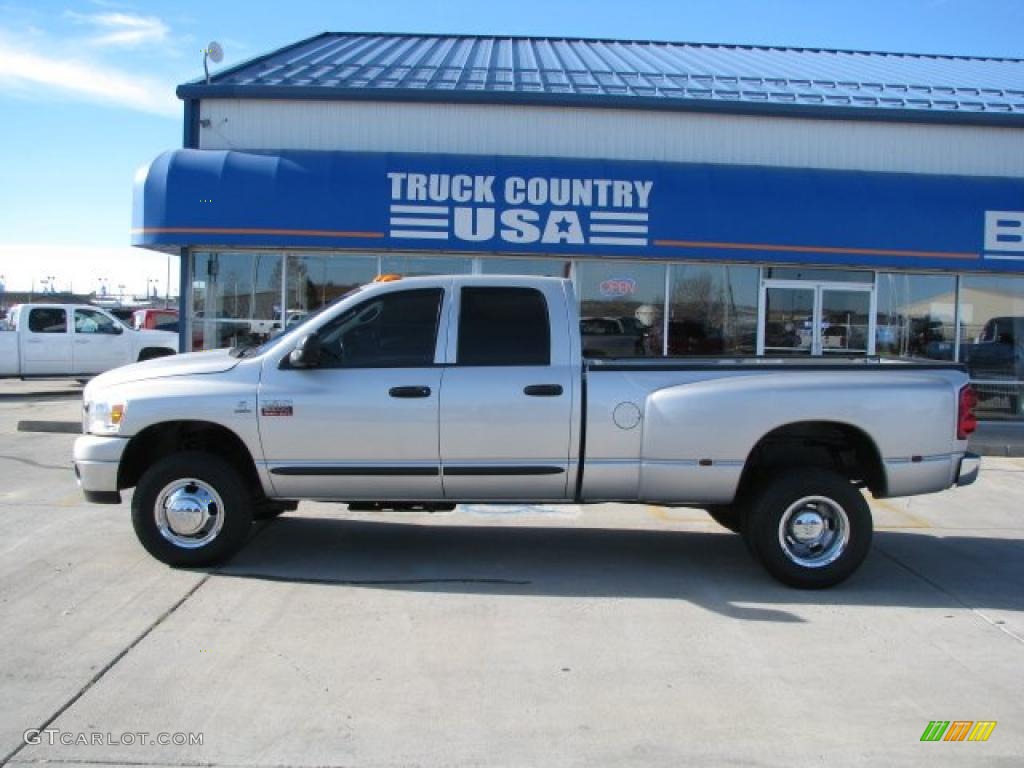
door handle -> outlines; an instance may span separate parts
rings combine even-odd
[[[559,396],[563,394],[563,386],[555,384],[539,384],[537,385],[529,385],[524,388],[524,394],[531,396],[541,396],[546,397]]]
[[[430,387],[422,386],[398,386],[389,389],[389,396],[396,398],[425,398],[430,396],[431,392]]]

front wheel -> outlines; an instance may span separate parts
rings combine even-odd
[[[873,529],[870,510],[862,494],[848,479],[830,470],[807,469],[790,471],[766,485],[756,496],[743,530],[749,548],[775,578],[790,586],[812,589],[834,586],[849,577],[861,564],[869,551]]]
[[[158,560],[173,566],[196,567],[214,565],[227,560],[242,547],[251,528],[253,501],[238,471],[219,456],[198,451],[174,454],[160,460],[144,473],[137,486],[132,501],[132,521],[137,537],[146,550]]]

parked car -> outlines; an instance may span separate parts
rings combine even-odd
[[[771,359],[658,360],[585,360],[571,281],[537,277],[449,276],[395,280],[358,289],[297,328],[260,346],[177,356],[111,371],[95,379],[84,391],[85,433],[74,445],[75,470],[88,501],[118,503],[122,489],[134,487],[132,517],[136,535],[151,555],[173,566],[206,566],[226,560],[245,543],[253,519],[275,515],[304,499],[336,500],[374,509],[449,508],[458,502],[638,502],[705,507],[717,521],[743,535],[751,552],[779,580],[799,587],[825,587],[842,581],[858,567],[870,547],[873,521],[861,487],[880,498],[929,493],[975,481],[980,460],[967,452],[967,437],[974,428],[973,396],[961,366],[939,363]]]
[[[975,343],[964,347],[962,353],[972,379],[977,379],[976,389],[981,400],[988,401],[997,398],[1006,398],[1007,405],[1011,413],[1024,415],[1024,317],[1003,316],[990,319],[984,326]]]
[[[137,330],[147,329],[154,330],[165,330],[177,333],[179,315],[178,310],[171,308],[146,308],[133,311],[133,327]]]
[[[585,355],[592,357],[631,357],[645,354],[643,326],[633,318],[626,319],[607,317],[585,317],[580,319],[580,331]]]
[[[136,331],[126,326],[102,308],[88,305],[56,304],[28,304],[11,307],[5,331],[0,331],[0,377],[88,377],[130,363],[175,354],[177,350],[177,335],[161,331]]]
[[[127,326],[132,327],[134,320],[134,310],[130,308],[120,307],[102,307],[102,309]]]
[[[694,320],[669,321],[668,350],[669,355],[685,356],[702,355],[718,355],[724,352],[725,344],[721,334],[714,330],[709,330],[705,323]]]

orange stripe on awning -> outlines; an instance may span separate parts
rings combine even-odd
[[[135,228],[131,229],[132,234],[217,234],[262,235],[287,235],[307,237],[367,238],[384,238],[384,232],[344,231],[310,230],[255,228],[202,228],[180,227],[169,227],[165,228]]]
[[[734,250],[758,250],[801,253],[826,253],[860,255],[893,256],[950,259],[979,259],[980,254],[972,252],[955,252],[885,249],[855,248],[820,246],[787,245],[677,240],[652,240],[654,246],[686,248],[700,248]]]

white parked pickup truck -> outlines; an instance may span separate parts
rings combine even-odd
[[[101,308],[88,305],[60,304],[25,304],[12,307],[0,327],[0,377],[41,378],[71,377],[84,379],[122,365],[175,354],[178,348],[177,334],[161,331],[137,331],[126,326]]]
[[[84,435],[74,444],[74,468],[90,501],[119,503],[121,489],[134,487],[131,518],[142,545],[159,560],[177,566],[204,566],[223,561],[243,546],[253,520],[293,508],[299,499],[334,500],[373,509],[441,509],[462,502],[633,502],[704,507],[724,526],[743,535],[751,552],[776,578],[798,587],[825,587],[849,577],[865,557],[872,537],[872,518],[862,490],[881,498],[929,493],[975,481],[980,460],[967,452],[967,437],[976,425],[969,379],[958,365],[832,359],[584,359],[572,283],[556,278],[461,276],[405,279],[362,286],[263,346],[177,356],[120,368],[96,378],[84,389]]]

